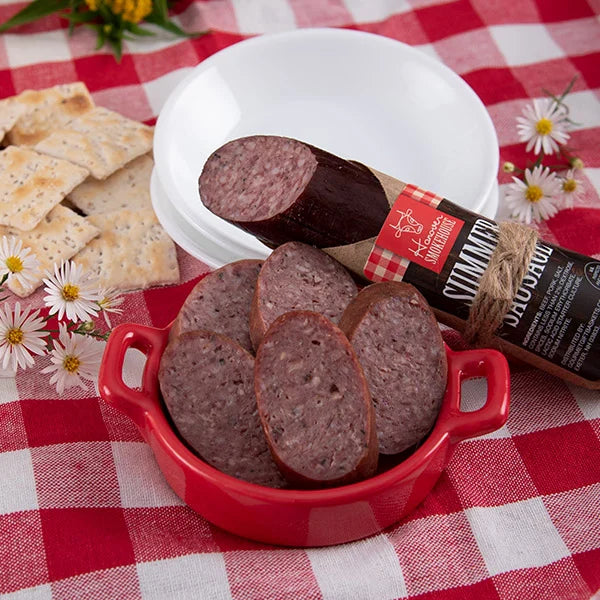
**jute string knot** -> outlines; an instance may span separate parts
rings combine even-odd
[[[505,222],[499,224],[499,232],[498,243],[490,258],[489,265],[482,275],[479,287],[472,304],[466,324],[464,336],[468,344],[478,347],[490,346],[495,333],[501,325],[506,314],[510,309],[522,282],[534,253],[538,236],[536,231],[517,223]]]

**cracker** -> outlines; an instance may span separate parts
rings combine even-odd
[[[32,146],[44,138],[52,131],[60,128],[73,119],[82,115],[94,107],[94,103],[88,90],[84,83],[79,82],[68,84],[64,84],[41,90],[27,90],[12,98],[24,108],[24,113],[18,120],[7,136],[9,143],[17,145],[28,145]]]
[[[58,205],[50,211],[36,227],[30,231],[24,232],[13,228],[0,226],[0,235],[14,236],[21,240],[24,246],[30,248],[40,264],[37,276],[32,288],[25,289],[15,278],[11,278],[8,283],[9,289],[17,295],[23,297],[27,296],[42,284],[42,279],[47,271],[52,271],[55,263],[60,265],[62,261],[70,259],[78,252],[92,239],[99,234],[99,230],[85,219],[64,206]]]
[[[0,101],[0,142],[2,141],[6,133],[14,126],[17,121],[25,112],[25,106],[17,102],[12,98],[8,98]]]
[[[122,291],[144,288],[157,284],[177,283],[180,278],[175,246],[158,221],[152,209],[137,211],[123,209],[118,211],[91,215],[86,219],[101,230],[100,236],[89,243],[73,260],[78,264],[83,265],[85,271],[99,278],[100,286],[113,287]]]
[[[145,154],[135,159],[116,172],[105,180],[101,181],[89,178],[71,192],[67,198],[80,210],[86,214],[104,213],[127,208],[133,210],[138,210],[151,208],[150,191],[149,192],[150,178],[154,164],[150,156]]]
[[[50,210],[60,203],[65,196],[89,176],[87,170],[66,161],[38,153],[30,149],[14,146],[10,146],[0,152],[0,225],[7,225],[23,230],[32,230]]]
[[[152,147],[153,135],[153,128],[102,107],[98,107],[89,111],[82,116],[69,122],[64,128],[53,132],[35,146],[36,150],[56,157],[65,159],[88,169],[95,179],[104,179],[137,157],[150,151]]]

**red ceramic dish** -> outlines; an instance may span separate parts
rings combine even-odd
[[[447,349],[449,369],[448,385],[436,426],[420,448],[401,463],[367,480],[345,486],[322,490],[279,490],[248,483],[224,474],[206,464],[184,445],[170,425],[160,395],[157,374],[162,353],[168,341],[169,328],[158,329],[132,324],[117,326],[110,336],[99,375],[99,388],[103,399],[132,419],[153,451],[159,466],[171,487],[190,507],[221,528],[247,538],[268,543],[303,547],[333,545],[369,536],[396,522],[416,507],[430,491],[447,463],[457,442],[499,429],[507,420],[509,401],[509,371],[505,358],[498,352],[489,349],[457,352]],[[460,412],[461,381],[474,377],[487,377],[487,399],[484,407],[472,412]],[[147,356],[140,389],[131,389],[122,380],[123,361],[128,348],[138,349]]]

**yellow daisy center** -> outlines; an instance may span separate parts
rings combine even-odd
[[[553,128],[553,124],[551,120],[546,118],[541,118],[536,124],[536,130],[538,134],[543,135],[547,135],[551,133]]]
[[[16,256],[9,256],[5,261],[6,267],[13,273],[18,273],[22,271],[24,267],[23,262],[20,257]]]
[[[6,339],[10,345],[18,345],[22,343],[24,335],[22,330],[19,328],[13,328],[9,329],[6,335]]]
[[[525,193],[525,196],[528,201],[532,203],[536,203],[540,201],[544,195],[542,190],[539,186],[535,185],[529,185]]]
[[[577,188],[577,182],[573,179],[568,179],[563,182],[562,187],[563,191],[570,193],[575,191]]]
[[[63,368],[68,372],[72,374],[77,373],[79,369],[81,362],[76,356],[72,355],[67,355],[63,361]]]
[[[79,287],[75,285],[71,284],[65,284],[62,289],[62,296],[64,300],[69,301],[73,301],[79,299]]]

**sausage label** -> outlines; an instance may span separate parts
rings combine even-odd
[[[373,281],[394,280],[401,280],[409,263],[413,262],[438,274],[442,271],[451,250],[464,224],[463,220],[440,211],[436,208],[443,198],[411,185],[407,185],[397,198],[389,213],[379,234],[365,267],[365,275]]]

